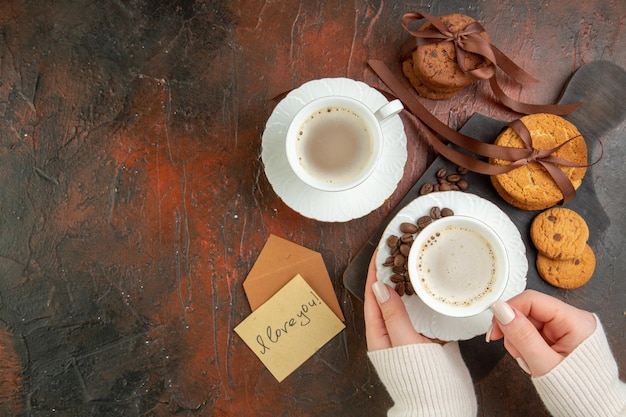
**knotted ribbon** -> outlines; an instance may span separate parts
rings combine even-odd
[[[457,63],[461,70],[477,80],[488,80],[494,94],[502,104],[514,111],[525,114],[538,113],[550,113],[558,115],[570,114],[583,103],[552,105],[543,105],[523,103],[508,97],[498,84],[496,72],[496,67],[498,67],[515,81],[524,84],[538,81],[512,61],[506,55],[479,34],[487,32],[479,22],[473,22],[460,31],[450,31],[440,18],[424,13],[410,12],[403,15],[402,24],[406,31],[415,38],[417,46],[449,41],[454,43]],[[484,59],[485,65],[474,69],[468,69],[465,63],[466,52],[477,54]],[[424,19],[431,23],[432,27],[421,30],[413,30],[409,27],[412,22]]]

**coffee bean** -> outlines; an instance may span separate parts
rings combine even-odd
[[[388,266],[393,266],[394,262],[393,263],[394,258],[393,256],[388,256],[383,264],[383,266],[390,267]]]
[[[424,195],[432,192],[445,191],[466,191],[470,185],[468,181],[462,177],[470,171],[462,166],[457,166],[457,173],[450,174],[447,168],[443,167],[438,169],[435,174],[436,182],[423,184],[419,192],[420,195]]]
[[[439,207],[435,206],[436,207],[432,207],[430,211],[430,217],[435,220],[441,218],[441,210]]]
[[[393,274],[390,278],[391,282],[395,283],[396,284],[402,282],[402,284],[405,280],[404,276],[397,274]]]
[[[415,294],[415,291],[410,281],[405,281],[404,283],[405,289],[404,287],[406,295],[411,295]]]
[[[464,179],[460,179],[456,184],[458,187],[460,191],[465,191],[470,188],[469,187],[470,185],[468,181]]]
[[[399,242],[399,237],[394,235],[391,235],[387,240],[387,246],[393,249],[397,247]]]
[[[405,222],[400,225],[400,231],[404,233],[408,233],[413,234],[417,232],[417,230],[418,230],[416,225],[412,223]]]
[[[397,283],[395,287],[395,291],[399,294],[397,295],[403,296],[405,293],[405,286],[404,282],[399,282],[401,283]]]
[[[392,272],[401,275],[405,273],[405,270],[404,265],[402,266],[397,266],[399,267],[393,266],[392,267]]]
[[[422,229],[429,225],[434,220],[429,216],[422,216],[417,220],[417,224],[420,229]]]
[[[410,244],[405,244],[407,243],[400,245],[400,249],[399,247],[400,252],[403,256],[408,257],[411,246]]]
[[[433,192],[433,184],[429,183],[424,183],[420,189],[419,194],[422,195],[428,194],[432,192]]]
[[[452,209],[448,208],[443,208],[441,211],[441,213],[442,217],[446,217],[454,215],[454,213]]]
[[[413,234],[408,233],[403,235],[402,236],[400,239],[401,243],[409,244],[413,242],[414,240]]]
[[[396,254],[394,258],[394,267],[402,267],[404,266],[406,262],[406,257],[401,254]]]

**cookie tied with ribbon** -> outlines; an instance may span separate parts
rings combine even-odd
[[[486,67],[490,64],[483,56],[460,49],[454,41],[455,37],[460,39],[468,33],[466,28],[477,25],[476,21],[471,17],[460,14],[455,14],[439,17],[439,21],[434,20],[435,24],[442,23],[441,30],[437,29],[430,21],[421,26],[418,31],[409,30],[409,24],[421,15],[414,13],[404,15],[403,22],[403,27],[417,39],[417,48],[413,42],[409,45],[414,47],[408,57],[403,58],[402,67],[404,74],[420,96],[431,99],[438,100],[450,98],[477,79],[472,76],[472,72]],[[489,42],[489,37],[485,31],[476,32],[485,42]]]
[[[543,112],[561,115],[570,114],[583,103],[553,105],[539,105],[520,102],[507,96],[497,82],[497,67],[521,85],[538,81],[517,65],[500,50],[490,43],[489,38],[483,26],[472,18],[461,14],[455,14],[437,17],[425,13],[411,12],[403,15],[402,24],[405,30],[415,38],[409,44],[410,53],[402,53],[402,66],[403,72],[415,90],[423,97],[434,99],[448,99],[476,80],[488,80],[494,94],[500,102],[510,109],[523,114],[539,113]],[[416,22],[426,18],[427,22],[416,30],[413,27]]]
[[[542,113],[525,116],[509,124],[496,139],[494,145],[518,149],[526,149],[530,151],[526,159],[527,163],[512,170],[491,176],[491,181],[496,191],[507,203],[524,210],[542,210],[553,206],[562,201],[567,201],[575,195],[575,191],[581,184],[587,169],[588,154],[585,139],[572,123],[556,115]],[[488,162],[499,167],[508,166],[513,162],[492,156]]]

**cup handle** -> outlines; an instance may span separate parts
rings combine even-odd
[[[381,123],[388,119],[390,117],[397,114],[404,109],[403,105],[399,99],[396,99],[384,105],[380,108],[374,113],[377,120]]]

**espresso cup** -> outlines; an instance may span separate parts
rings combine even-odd
[[[329,96],[319,98],[305,105],[294,117],[288,127],[286,138],[286,155],[291,168],[301,181],[310,186],[323,191],[342,191],[350,189],[362,183],[374,172],[382,154],[384,145],[383,128],[385,121],[402,110],[403,106],[399,100],[394,100],[373,111],[363,103],[353,98],[341,96]]]
[[[505,245],[495,231],[481,220],[461,215],[452,215],[434,221],[418,233],[411,247],[408,257],[408,272],[411,283],[417,295],[431,309],[447,316],[458,317],[469,317],[485,311],[502,296],[507,284],[509,272],[509,263]]]

